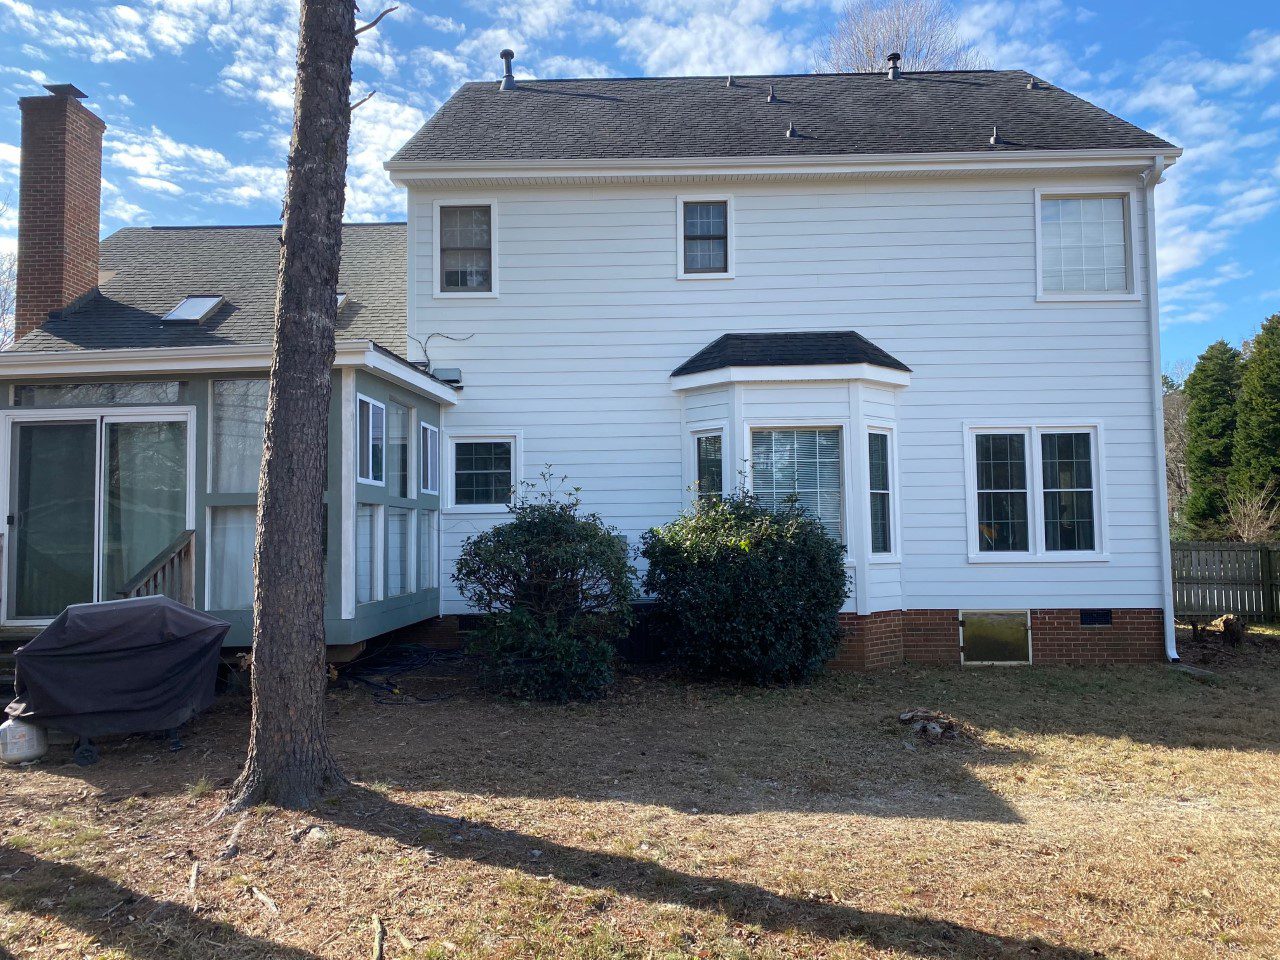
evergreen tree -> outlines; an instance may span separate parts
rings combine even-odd
[[[1280,485],[1280,314],[1275,314],[1265,321],[1260,332],[1251,342],[1251,351],[1244,368],[1237,405],[1236,420],[1237,424],[1229,482],[1230,493],[1247,498],[1256,497]]]
[[[1242,377],[1241,353],[1222,339],[1208,346],[1184,384],[1187,403],[1187,469],[1190,490],[1182,514],[1187,530],[1192,536],[1205,539],[1216,539],[1225,535],[1227,524],[1227,481],[1231,469],[1236,423],[1236,408]]]

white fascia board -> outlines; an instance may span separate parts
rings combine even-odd
[[[1167,166],[1182,153],[1180,149],[1149,149],[1047,150],[1006,152],[976,151],[945,153],[855,155],[825,155],[802,157],[565,159],[524,161],[488,160],[446,161],[387,161],[384,165],[394,183],[408,185],[417,180],[545,179],[702,177],[709,176],[866,176],[914,174],[1002,173],[1067,168],[1102,171],[1131,168],[1136,171],[1149,169],[1155,156],[1164,155]]]
[[[269,344],[223,344],[214,346],[54,351],[0,351],[0,378],[37,377],[109,376],[153,374],[269,371],[273,347]],[[458,391],[439,382],[414,367],[383,352],[368,340],[337,342],[334,366],[366,369],[403,386],[417,390],[444,404],[453,405],[459,401]]]
[[[672,390],[678,391],[736,383],[823,382],[837,382],[858,381],[894,388],[907,387],[910,382],[910,373],[867,363],[794,366],[748,366],[728,367],[671,377]]]

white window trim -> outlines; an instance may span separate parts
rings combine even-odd
[[[445,200],[434,200],[432,210],[432,281],[433,299],[493,299],[499,297],[499,272],[498,268],[499,238],[499,215],[496,200],[492,198],[453,198]],[[490,209],[491,264],[491,291],[445,291],[441,289],[441,249],[440,216],[441,207],[486,206]]]
[[[442,485],[446,488],[441,511],[453,514],[505,514],[509,513],[508,504],[457,504],[455,485],[455,447],[459,442],[509,442],[512,446],[512,476],[513,500],[518,497],[523,479],[523,432],[518,430],[499,430],[501,431],[473,433],[468,432],[446,433],[443,446],[445,450],[442,467]]]
[[[361,501],[356,503],[356,511],[361,506],[373,507],[373,542],[371,546],[371,557],[373,565],[371,572],[372,598],[365,601],[360,600],[358,594],[358,570],[355,570],[356,555],[353,553],[353,570],[355,574],[353,581],[357,607],[379,602],[386,599],[386,564],[385,559],[386,543],[385,526],[386,504],[367,501]]]
[[[872,537],[870,503],[870,464],[869,449],[865,461],[863,482],[865,495],[863,499],[863,524],[866,531],[866,546],[869,564],[896,564],[901,562],[900,505],[901,501],[899,479],[897,431],[892,421],[867,418],[864,422],[864,443],[866,435],[877,433],[887,435],[888,441],[891,551],[886,553],[876,553],[871,548]]]
[[[1035,267],[1036,302],[1113,302],[1140,301],[1142,297],[1138,290],[1134,244],[1134,215],[1137,199],[1137,191],[1132,189],[1106,190],[1093,191],[1068,188],[1060,189],[1034,188]],[[1119,198],[1124,200],[1125,234],[1127,273],[1129,281],[1128,290],[1120,292],[1077,293],[1045,292],[1043,284],[1042,221],[1042,201],[1046,199],[1069,199],[1073,198],[1090,199]]]
[[[743,482],[745,491],[753,491],[753,463],[751,438],[753,430],[822,429],[839,429],[841,438],[842,506],[841,525],[844,543],[846,567],[854,565],[856,560],[852,524],[853,511],[850,505],[855,502],[854,478],[855,474],[853,454],[849,439],[852,432],[850,420],[838,418],[752,418],[742,420],[741,449],[744,453],[745,468]]]
[[[355,433],[356,461],[355,465],[357,482],[371,486],[385,488],[387,469],[386,459],[387,447],[387,427],[386,406],[383,402],[357,392],[355,408]],[[362,402],[370,404],[372,421],[372,407],[377,407],[382,410],[383,418],[383,476],[381,480],[377,480],[361,475],[360,470],[361,453],[359,436],[360,420],[359,410]],[[369,453],[370,467],[372,471],[372,451],[373,435],[372,424],[367,446]]]
[[[975,564],[1057,563],[1104,562],[1110,561],[1105,486],[1106,475],[1104,431],[1101,422],[1076,423],[1016,421],[1007,423],[989,422],[963,424],[968,562]],[[1043,477],[1040,437],[1043,433],[1083,432],[1091,435],[1093,460],[1095,549],[1091,551],[1046,551],[1043,524]],[[1027,439],[1029,551],[1023,552],[980,552],[977,532],[978,512],[977,505],[976,436],[980,434],[1005,434],[1022,433]]]
[[[736,272],[736,255],[734,197],[728,193],[714,195],[679,195],[675,199],[676,275],[678,280],[716,281],[734,279]],[[726,206],[726,271],[720,273],[686,272],[684,254],[684,227],[683,206],[688,202],[724,202]]]
[[[439,428],[420,420],[418,434],[418,469],[420,474],[419,481],[419,491],[424,494],[433,495],[439,495],[441,457],[440,434]],[[422,466],[424,452],[429,454],[428,469],[423,475]],[[435,466],[435,485],[430,484],[430,466]],[[424,431],[427,436],[423,439]]]
[[[721,496],[728,496],[731,489],[731,471],[728,464],[729,446],[729,423],[723,419],[714,421],[698,421],[689,425],[685,447],[686,465],[685,489],[689,506],[698,501],[698,474],[697,441],[700,437],[720,435],[722,442],[722,477]]]
[[[441,545],[440,509],[417,510],[415,533],[419,536],[417,547],[419,552],[416,558],[418,565],[415,569],[415,577],[420,571],[424,551],[429,560],[427,577],[424,582],[416,582],[416,593],[428,590],[438,590],[440,585]],[[424,523],[427,527],[425,543],[422,538],[421,527]]]

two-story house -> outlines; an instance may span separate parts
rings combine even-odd
[[[348,227],[344,237],[344,331],[366,354],[336,372],[330,545],[335,619],[379,611],[347,640],[418,617],[467,612],[448,575],[466,537],[504,519],[510,498],[547,470],[581,488],[583,500],[632,540],[702,497],[746,486],[766,503],[797,497],[845,546],[850,590],[840,662],[865,667],[897,662],[1104,662],[1174,657],[1163,458],[1153,204],[1155,187],[1179,149],[1024,71],[993,71],[538,81],[517,81],[506,78],[463,86],[386,166],[407,192],[408,226]],[[21,502],[20,435],[55,414],[24,399],[72,381],[123,381],[117,350],[144,355],[190,409],[197,448],[187,480],[198,603],[222,610],[207,591],[230,547],[218,543],[216,478],[218,374],[189,359],[269,342],[269,311],[210,262],[222,256],[212,231],[122,231],[104,242],[102,264],[115,272],[56,318],[33,325],[0,367],[12,387],[1,415],[11,513]],[[179,295],[221,300],[197,322],[164,320]],[[15,618],[25,566],[9,544],[6,618]],[[110,403],[101,402],[100,448],[109,451]],[[382,254],[361,247],[365,232],[382,236]],[[109,484],[96,511],[111,514]],[[85,351],[102,358],[89,377]],[[127,329],[109,311],[128,309]]]

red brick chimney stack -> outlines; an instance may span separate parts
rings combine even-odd
[[[15,340],[42,325],[52,310],[56,312],[98,284],[103,121],[79,102],[86,95],[70,84],[46,85],[51,95],[20,98],[19,104],[22,116]]]

